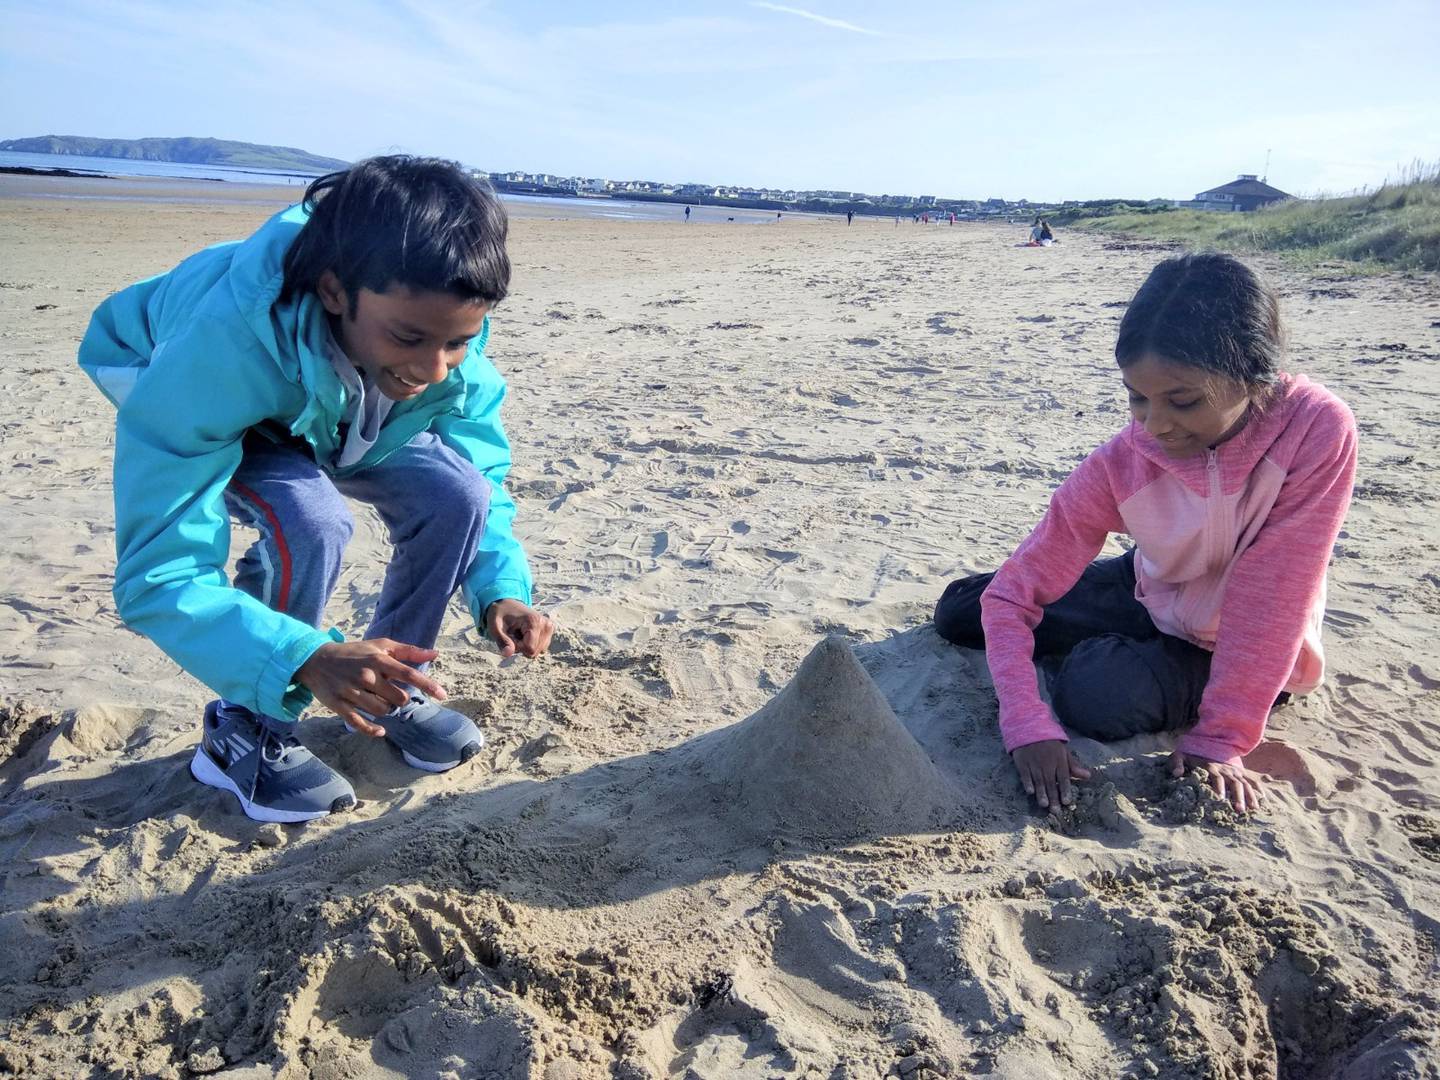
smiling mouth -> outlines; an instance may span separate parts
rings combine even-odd
[[[392,371],[389,373],[392,379],[407,389],[422,389],[426,384],[422,382],[411,381]]]

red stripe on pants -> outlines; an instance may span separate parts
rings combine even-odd
[[[278,516],[272,507],[250,488],[232,479],[230,486],[239,494],[258,508],[270,525],[280,561],[280,583],[277,610],[283,613],[287,611],[292,574],[291,554],[283,534]]]

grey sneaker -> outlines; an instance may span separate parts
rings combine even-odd
[[[254,714],[242,707],[215,701],[205,707],[202,740],[190,764],[191,773],[200,782],[235,794],[246,816],[257,821],[291,823],[307,821],[352,808],[356,801],[351,783],[313,755],[292,735],[279,735],[258,722]]]
[[[484,737],[474,722],[461,713],[433,702],[415,690],[410,690],[410,700],[385,715],[374,717],[374,721],[385,728],[386,738],[400,750],[403,758],[412,767],[434,773],[447,771],[473,758],[484,745]],[[357,730],[347,722],[345,727],[352,732]]]

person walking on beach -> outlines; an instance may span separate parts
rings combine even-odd
[[[687,204],[684,209],[684,217],[687,224],[690,220],[691,212],[691,207]]]
[[[426,672],[449,600],[459,588],[477,626],[506,655],[538,656],[548,649],[554,625],[530,606],[532,572],[511,527],[516,508],[502,486],[512,455],[499,416],[506,384],[484,353],[491,309],[507,295],[506,216],[493,191],[451,162],[394,155],[371,159],[313,181],[301,204],[279,213],[247,240],[206,248],[167,273],[133,285],[101,303],[79,348],[79,363],[118,409],[114,469],[117,559],[114,593],[120,616],[219,696],[206,707],[191,772],[201,782],[235,794],[246,816],[295,823],[354,806],[354,788],[296,739],[296,723],[313,698],[365,736],[386,738],[417,770],[444,772],[474,757],[484,740],[472,719],[441,704],[446,694]],[[375,506],[395,548],[365,641],[348,641],[321,623],[354,524],[345,496]],[[227,581],[231,517],[260,532]]]
[[[854,214],[853,211],[847,211],[847,226],[853,224],[853,218]]]
[[[1321,636],[1328,559],[1351,498],[1356,460],[1356,424],[1350,411],[1334,394],[1306,378],[1281,372],[1282,334],[1277,299],[1244,264],[1227,255],[1204,254],[1169,258],[1154,269],[1125,312],[1115,350],[1133,421],[1087,457],[1057,489],[1041,522],[997,572],[966,577],[948,585],[935,610],[936,631],[957,645],[985,649],[1000,705],[1000,729],[1024,788],[1045,808],[1072,802],[1071,781],[1090,774],[1068,748],[1066,728],[1095,739],[1114,740],[1145,732],[1183,731],[1169,765],[1175,777],[1194,767],[1241,812],[1263,800],[1258,778],[1243,767],[1243,758],[1261,741],[1271,707],[1320,684],[1324,670]],[[1123,556],[1092,562],[1111,533],[1128,533],[1135,546]],[[1047,678],[1053,709],[1039,695],[1036,660]]]

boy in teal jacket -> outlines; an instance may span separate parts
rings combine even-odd
[[[118,557],[114,593],[120,616],[221,696],[207,707],[191,772],[204,783],[235,793],[246,815],[264,821],[304,821],[354,805],[352,786],[307,750],[292,733],[302,711],[316,699],[357,731],[390,740],[412,766],[433,772],[453,768],[477,753],[484,739],[470,719],[440,704],[444,691],[425,674],[449,599],[459,587],[478,626],[508,655],[538,656],[549,647],[551,620],[531,609],[531,574],[512,529],[515,506],[502,487],[511,454],[499,417],[505,382],[484,355],[490,309],[506,295],[510,271],[505,213],[490,190],[449,162],[395,156],[372,159],[313,182],[303,203],[274,217],[246,241],[215,246],[104,301],[80,346],[79,363],[118,409],[114,479]],[[353,643],[319,627],[353,526],[344,495],[375,506],[395,548],[366,640]],[[260,537],[226,580],[231,516],[259,530]]]

